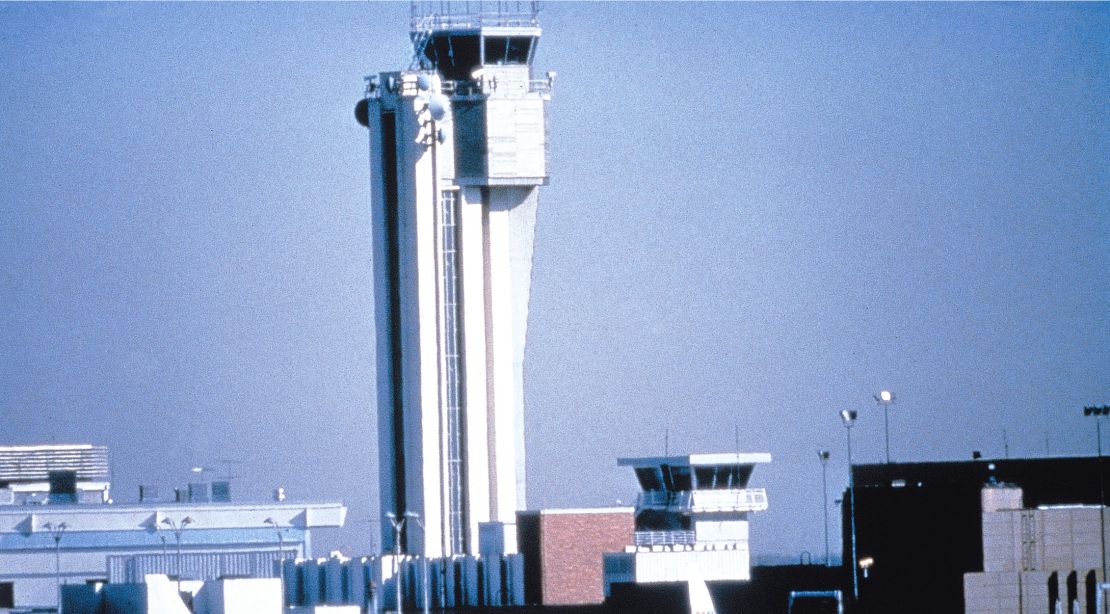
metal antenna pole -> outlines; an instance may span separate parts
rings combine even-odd
[[[823,510],[825,549],[825,564],[827,568],[830,564],[830,550],[829,533],[828,504],[827,481],[827,465],[829,458],[829,451],[820,451],[818,452],[821,463],[822,469],[823,499]]]
[[[886,463],[890,464],[889,428],[889,403],[883,403],[884,411],[884,422],[885,444],[885,451]]]
[[[1097,452],[1098,456],[1100,491],[1100,525],[1102,581],[1106,581],[1107,568],[1106,545],[1105,506],[1106,506],[1105,487],[1105,479],[1103,467],[1103,459],[1101,441],[1101,418],[1096,418]]]
[[[851,425],[847,425],[847,443],[849,474],[849,487],[851,538],[851,561],[853,589],[853,603],[857,602],[859,598],[858,583],[857,556],[855,508],[854,493],[854,477],[852,469],[851,434]]]
[[[186,516],[178,523],[170,518],[164,518],[161,523],[167,525],[173,530],[176,541],[176,552],[177,590],[179,597],[181,594],[182,559],[182,535],[185,528],[194,522],[191,517]]]
[[[896,397],[890,390],[883,390],[873,396],[877,404],[881,405],[884,410],[884,427],[885,453],[886,463],[890,465],[891,459],[890,455],[889,422],[889,408],[891,404],[895,402]]]
[[[1100,526],[1102,584],[1100,588],[1107,587],[1106,580],[1107,572],[1106,535],[1106,507],[1105,476],[1102,450],[1101,421],[1102,417],[1110,414],[1110,405],[1084,407],[1084,415],[1094,417],[1096,424],[1096,443],[1099,478],[1100,506],[1099,504]],[[1100,605],[1100,614],[1105,614],[1104,605]],[[1100,602],[1102,594],[1100,590],[1098,594]]]
[[[395,612],[398,614],[403,614],[402,592],[401,581],[401,556],[402,552],[401,543],[401,534],[406,518],[403,514],[400,518],[392,512],[387,512],[387,518],[389,519],[394,530],[395,539],[394,550],[394,567],[395,597],[396,601]]]
[[[283,532],[278,522],[271,517],[267,517],[263,522],[268,525],[271,525],[275,530],[278,541],[278,548],[277,571],[281,593],[281,597],[282,609],[284,610],[286,606],[286,593],[284,581],[284,555]]]
[[[395,583],[396,613],[403,614],[401,577],[401,527],[404,521],[402,520],[394,525],[395,531]]]
[[[424,533],[425,546],[422,558],[422,584],[423,614],[429,614],[430,609],[429,598],[429,569],[426,542],[426,531],[425,526],[419,515],[414,512],[406,512],[405,516],[415,521]]]
[[[181,534],[180,530],[175,530],[176,544],[176,563],[177,585],[177,590],[179,596],[181,592],[182,557],[181,538]]]

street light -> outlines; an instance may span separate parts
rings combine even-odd
[[[177,548],[176,557],[177,589],[179,597],[181,593],[182,559],[182,535],[185,528],[195,521],[187,516],[178,523],[170,518],[164,518],[161,522],[171,528],[175,536]]]
[[[856,558],[856,533],[854,487],[854,479],[852,469],[851,430],[858,416],[857,411],[845,409],[839,413],[846,430],[847,436],[847,453],[849,477],[850,532],[852,580],[853,602],[858,601],[858,572]]]
[[[422,586],[423,608],[424,614],[428,614],[429,610],[429,594],[428,561],[426,550],[422,558],[422,571],[423,579]],[[404,516],[415,521],[420,527],[423,533],[425,528],[419,515],[414,512],[405,512]],[[424,538],[426,542],[426,532]]]
[[[888,390],[881,390],[878,394],[873,396],[877,404],[883,407],[884,413],[884,424],[885,442],[886,462],[888,465],[891,461],[890,457],[889,434],[889,406],[895,402],[895,395]]]
[[[56,589],[59,601],[59,608],[61,604],[61,596],[60,589],[61,585],[60,574],[60,542],[65,531],[68,527],[67,523],[63,522],[56,524],[47,521],[43,526],[51,535],[55,544]]]
[[[829,533],[828,511],[827,474],[827,466],[831,453],[827,450],[820,450],[817,452],[822,468],[823,502],[824,534],[825,540],[825,564],[827,568],[830,563],[830,556]]]
[[[1096,443],[1098,459],[1100,494],[1100,516],[1101,560],[1104,582],[1107,574],[1105,512],[1106,501],[1105,492],[1105,480],[1103,468],[1103,462],[1101,440],[1101,418],[1110,414],[1110,404],[1101,406],[1092,406],[1084,407],[1084,416],[1094,417],[1096,425]]]
[[[403,614],[400,559],[401,555],[401,535],[406,520],[407,514],[399,518],[392,512],[387,512],[386,515],[390,522],[394,530],[394,572],[396,607],[396,614]]]
[[[286,599],[284,583],[283,563],[284,559],[283,534],[283,530],[272,517],[268,517],[262,522],[273,527],[277,535],[279,548],[278,553],[278,575],[280,583],[282,606],[283,610],[286,604]]]

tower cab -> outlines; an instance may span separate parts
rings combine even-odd
[[[618,465],[632,467],[641,488],[635,510],[635,543],[623,552],[604,554],[605,592],[610,596],[613,585],[639,583],[689,583],[691,591],[704,590],[704,582],[743,581],[751,580],[748,513],[767,510],[768,506],[765,488],[749,488],[749,480],[756,464],[770,463],[772,455],[765,453],[721,453],[618,459]]]
[[[538,2],[451,2],[433,4],[438,13],[423,13],[418,3],[414,3],[410,37],[414,48],[414,63],[420,70],[437,73],[443,93],[450,99],[454,125],[456,182],[462,186],[529,186],[546,185],[547,140],[544,105],[550,98],[554,72],[539,80],[533,78],[532,64],[541,33],[537,18]]]

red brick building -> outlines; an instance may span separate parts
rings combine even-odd
[[[517,527],[520,553],[524,556],[525,603],[548,605],[576,605],[601,603],[604,599],[603,570],[603,554],[607,552],[619,552],[634,543],[634,517],[632,508],[596,508],[590,509],[540,510],[517,512]]]

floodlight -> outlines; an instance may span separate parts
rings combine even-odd
[[[845,425],[850,427],[854,423],[857,418],[858,413],[854,410],[845,409],[840,412],[840,415]]]

